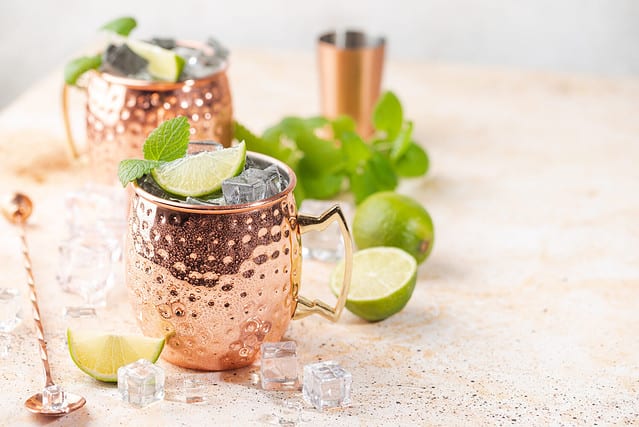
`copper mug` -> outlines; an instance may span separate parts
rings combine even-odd
[[[145,336],[166,337],[166,344],[161,357],[174,364],[199,370],[222,370],[242,367],[251,364],[258,354],[262,342],[280,340],[292,318],[299,318],[315,313],[336,322],[343,310],[350,283],[352,256],[352,240],[341,209],[336,205],[318,217],[298,213],[293,193],[296,183],[295,174],[286,164],[264,155],[249,152],[249,159],[261,165],[276,164],[287,185],[283,191],[272,197],[252,203],[226,206],[187,205],[153,196],[134,182],[126,242],[126,283],[138,324]],[[334,306],[299,295],[302,262],[301,235],[309,231],[323,230],[334,221],[338,221],[345,244],[345,271],[340,293]]]
[[[142,146],[149,133],[163,122],[177,116],[187,116],[191,127],[191,138],[198,140],[213,140],[229,147],[233,136],[233,125],[231,92],[226,73],[228,63],[224,62],[218,71],[206,77],[178,82],[154,82],[116,76],[105,72],[89,71],[86,82],[86,149],[94,180],[101,183],[109,184],[117,181],[117,168],[120,161],[126,158],[140,158],[142,151]],[[79,152],[71,130],[69,110],[69,88],[65,84],[62,95],[64,124],[72,157],[79,158]],[[212,53],[212,47],[203,43],[180,41],[178,45],[196,48]]]

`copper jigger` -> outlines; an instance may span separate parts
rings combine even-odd
[[[318,56],[322,114],[330,118],[334,118],[340,115],[349,115],[356,121],[358,133],[364,136],[369,136],[373,131],[371,120],[374,105],[380,95],[385,47],[385,39],[381,37],[371,37],[362,32],[354,31],[337,32],[333,31],[322,34],[318,41]]]

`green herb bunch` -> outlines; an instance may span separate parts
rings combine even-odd
[[[329,199],[344,191],[352,191],[356,205],[375,192],[394,190],[402,177],[418,177],[428,173],[429,159],[425,150],[412,139],[413,123],[404,119],[401,102],[393,92],[384,92],[374,108],[372,120],[375,132],[372,138],[367,141],[357,134],[354,120],[346,115],[332,120],[322,117],[303,118],[297,117],[287,117],[265,131],[260,138],[240,123],[235,122],[235,139],[246,142],[248,150],[259,152],[276,158],[288,164],[299,178],[294,194],[299,204],[304,198]],[[321,137],[322,132],[333,134],[331,139]]]

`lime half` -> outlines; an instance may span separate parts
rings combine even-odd
[[[243,170],[246,154],[245,142],[242,142],[236,146],[216,151],[206,151],[191,155],[163,164],[152,170],[152,176],[160,187],[166,191],[175,195],[197,197],[207,195],[219,191],[224,180],[237,175]]]
[[[67,333],[68,346],[71,358],[81,370],[95,379],[106,382],[117,382],[117,372],[118,368],[143,358],[155,363],[160,355],[165,343],[165,338],[153,338],[136,335],[111,335],[93,331],[73,331],[68,328]]]
[[[160,80],[176,82],[179,78],[185,63],[184,59],[172,51],[156,45],[137,40],[129,39],[126,43],[131,50],[148,61],[148,71],[154,77]]]
[[[353,267],[351,284],[346,304],[346,308],[356,315],[369,321],[378,321],[387,318],[403,309],[412,295],[416,282],[417,264],[415,259],[405,251],[395,247],[375,247],[357,251],[353,257]],[[333,292],[337,295],[340,289],[344,270],[344,261],[342,260],[336,267],[330,279],[330,286]]]

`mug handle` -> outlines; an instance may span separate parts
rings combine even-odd
[[[333,307],[322,301],[318,300],[310,300],[298,294],[297,300],[298,304],[293,318],[296,319],[302,318],[312,314],[318,314],[332,321],[338,320],[345,305],[351,281],[353,247],[352,238],[348,229],[348,226],[341,208],[337,204],[318,216],[302,214],[298,214],[297,219],[301,234],[311,231],[320,231],[324,230],[333,222],[337,221],[343,237],[345,253],[344,275],[342,279],[342,284],[337,301]]]
[[[79,152],[72,133],[70,120],[69,103],[69,85],[64,83],[62,90],[62,94],[61,98],[62,104],[62,110],[65,129],[67,141],[73,159],[79,159]]]

